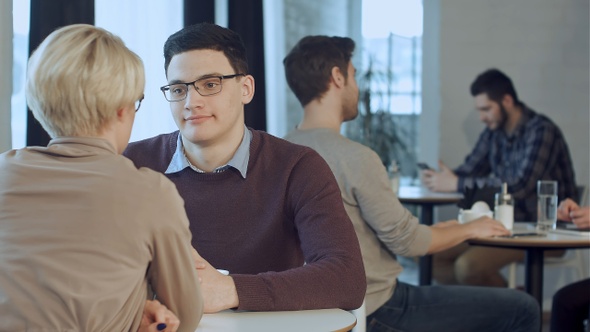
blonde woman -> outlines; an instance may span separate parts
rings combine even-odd
[[[35,117],[52,138],[47,147],[29,147],[4,153],[0,157],[0,331],[40,331],[194,331],[202,315],[203,305],[199,282],[191,257],[191,236],[182,200],[171,182],[156,172],[135,168],[131,161],[120,155],[127,145],[134,119],[142,99],[145,80],[142,60],[124,45],[120,38],[102,29],[87,25],[70,25],[55,31],[45,39],[29,60],[26,89],[27,102]],[[159,302],[151,301],[153,291]]]

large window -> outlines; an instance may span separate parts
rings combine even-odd
[[[135,121],[131,137],[131,142],[137,140],[176,130],[176,126],[170,114],[168,102],[164,98],[159,88],[167,83],[164,71],[163,46],[168,36],[180,29],[183,23],[182,13],[183,9],[182,0],[172,0],[151,3],[147,7],[144,1],[136,0],[123,1],[111,0],[95,0],[95,24],[112,32],[121,37],[127,46],[141,57],[144,63],[146,74],[145,99]],[[26,146],[27,107],[24,91],[26,67],[28,58],[28,49],[30,4],[29,0],[13,0],[14,45],[13,90],[11,110],[12,148],[20,148]]]
[[[417,151],[417,120],[421,112],[422,40],[422,29],[423,13],[421,0],[362,0],[362,41],[360,45],[361,64],[357,70],[357,79],[360,90],[360,116],[346,126],[345,133],[348,137],[369,146],[379,154],[384,164],[388,166],[392,163],[398,164],[403,176],[414,177],[418,174],[415,167]]]
[[[382,109],[397,114],[421,114],[421,65],[422,55],[421,51],[422,29],[422,5],[420,0],[363,0],[362,25],[363,47],[362,51],[363,65],[362,72],[372,71],[374,79],[370,88],[376,98],[372,99],[371,109]]]
[[[104,28],[121,37],[127,46],[141,57],[144,63],[146,74],[145,98],[136,117],[130,141],[134,141],[173,131],[177,129],[170,114],[169,104],[165,99],[158,87],[167,84],[164,68],[163,45],[168,36],[182,28],[183,22],[183,5],[181,0],[153,1],[146,5],[146,1],[138,0],[121,1],[117,0],[95,0],[95,25]]]

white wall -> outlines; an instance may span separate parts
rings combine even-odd
[[[12,17],[12,1],[0,1],[0,45],[4,45],[0,49],[0,153],[11,149],[11,106],[12,84],[12,79],[13,55],[12,40],[13,36]]]
[[[459,165],[473,146],[484,125],[479,122],[469,91],[469,86],[477,74],[491,67],[499,68],[512,78],[520,99],[533,109],[550,117],[561,129],[569,145],[578,183],[589,185],[590,154],[589,55],[589,0],[506,0],[484,1],[460,0],[425,0],[425,13],[439,12],[439,27],[430,27],[430,32],[435,32],[435,40],[440,46],[434,64],[440,75],[438,79],[439,91],[431,91],[422,98],[440,98],[439,106],[424,102],[432,108],[424,111],[431,116],[426,119],[429,123],[438,122],[440,133],[423,139],[432,142],[440,142],[439,157],[452,167]],[[437,157],[431,154],[422,156],[433,164]],[[425,70],[432,67],[425,63]],[[425,44],[425,59],[428,50]],[[421,133],[430,133],[422,128]]]

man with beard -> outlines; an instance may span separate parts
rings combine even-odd
[[[466,157],[465,162],[454,170],[439,161],[439,171],[425,170],[421,173],[423,182],[430,190],[440,192],[463,191],[470,188],[487,186],[498,187],[505,181],[515,201],[514,221],[537,221],[537,205],[536,184],[538,180],[554,180],[558,182],[558,192],[559,200],[577,196],[573,166],[567,145],[561,131],[549,118],[534,111],[517,98],[517,94],[510,78],[497,69],[489,69],[479,75],[471,85],[471,94],[475,100],[475,106],[480,115],[480,119],[487,127],[480,136],[472,152]],[[524,257],[524,252],[520,250],[474,247],[464,244],[434,256],[434,276],[437,281],[446,284],[467,284],[505,287],[506,282],[499,272],[502,267],[515,261],[521,261]]]
[[[326,160],[337,180],[344,205],[357,234],[365,267],[367,290],[365,297],[368,331],[400,330],[409,331],[538,331],[540,322],[538,304],[527,294],[515,290],[480,287],[456,286],[419,287],[396,281],[402,268],[395,258],[396,254],[407,256],[419,256],[440,251],[471,238],[508,234],[507,230],[497,221],[484,217],[467,224],[459,224],[454,220],[440,223],[432,227],[420,225],[416,217],[403,207],[393,192],[384,166],[374,151],[341,135],[340,128],[343,122],[357,118],[359,90],[354,76],[355,72],[351,59],[355,44],[350,38],[320,36],[308,36],[299,41],[284,60],[286,77],[289,85],[304,108],[303,121],[285,138],[292,142],[313,148]]]

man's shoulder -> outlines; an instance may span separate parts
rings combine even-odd
[[[175,150],[179,132],[175,131],[176,132],[158,135],[153,137],[130,143],[122,154],[133,161],[137,167],[148,167],[159,171],[169,163]],[[162,164],[163,161],[166,165]]]
[[[310,147],[322,156],[335,172],[340,169],[352,169],[358,171],[368,168],[370,169],[382,164],[381,159],[374,150],[358,142],[352,140],[338,133],[328,130],[311,130],[307,131],[295,131],[288,134],[285,138],[292,142]]]
[[[251,159],[262,161],[262,164],[275,170],[278,168],[291,171],[295,168],[300,169],[305,169],[309,171],[318,172],[322,169],[330,171],[328,165],[323,157],[312,148],[304,145],[297,144],[261,131],[253,131],[253,137],[251,151]]]
[[[176,141],[178,137],[179,131],[175,131],[175,132],[163,134],[137,141],[133,142],[130,142],[124,152],[124,154],[130,151],[134,151],[139,149],[143,149],[158,146],[169,146],[172,142],[175,148]]]
[[[538,113],[530,109],[527,109],[528,113],[528,119],[525,124],[525,128],[530,129],[535,129],[540,128],[552,130],[560,131],[559,127],[547,116],[543,114]]]
[[[526,139],[531,139],[535,138],[541,142],[541,137],[553,137],[553,144],[568,144],[565,142],[565,138],[561,130],[550,118],[545,115],[531,111],[531,115],[528,120],[524,125],[522,137]]]
[[[252,141],[254,148],[260,148],[260,153],[265,154],[271,153],[274,155],[282,157],[289,156],[300,156],[310,152],[314,152],[311,148],[298,144],[292,142],[282,138],[277,137],[263,131],[253,130],[252,129],[253,137]]]
[[[286,135],[285,139],[293,143],[310,147],[318,151],[328,150],[335,153],[339,153],[345,150],[347,155],[352,154],[359,154],[363,155],[376,153],[372,149],[358,142],[352,140],[338,133],[336,133],[326,129],[320,130],[313,130],[299,131],[295,130]]]

